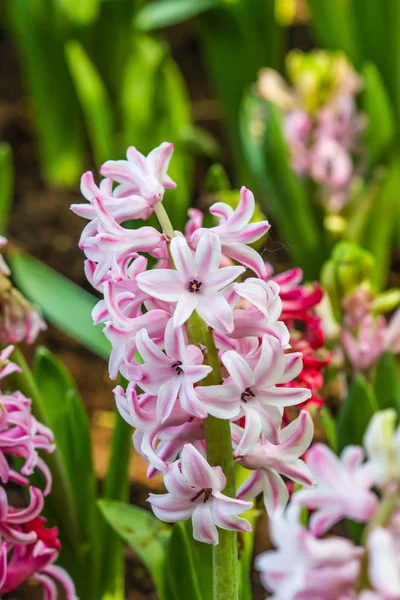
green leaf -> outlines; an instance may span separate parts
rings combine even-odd
[[[79,550],[79,555],[74,557],[79,579],[77,583],[81,597],[95,597],[98,575],[98,560],[99,546],[97,536],[99,515],[96,506],[96,480],[93,468],[89,421],[82,401],[78,395],[74,381],[63,363],[44,347],[37,349],[33,374],[41,395],[46,422],[53,431],[57,448],[60,453],[67,472],[79,522],[79,528],[82,538],[82,544]],[[62,529],[60,533],[62,540],[65,533]]]
[[[400,376],[396,359],[390,351],[386,351],[381,357],[377,365],[374,383],[374,389],[379,408],[381,410],[394,407],[400,419]]]
[[[144,6],[138,13],[135,20],[135,26],[142,31],[149,31],[160,28],[175,25],[200,14],[218,5],[221,0],[160,0],[155,2],[151,2]]]
[[[80,42],[76,40],[69,40],[65,47],[66,56],[69,67],[82,108],[96,163],[100,164],[115,155],[114,142],[114,129],[112,108],[107,91],[101,78],[93,63]]]
[[[127,502],[129,494],[129,461],[132,443],[132,429],[117,413],[114,428],[110,458],[102,494],[104,501],[109,500]],[[99,545],[101,549],[100,562],[101,566],[100,585],[103,596],[109,595],[116,600],[124,597],[124,560],[121,542],[107,523],[103,521],[99,533]]]
[[[173,557],[167,553],[168,543],[173,529],[160,521],[148,511],[138,507],[108,500],[100,500],[98,504],[103,515],[109,524],[118,534],[137,554],[151,575],[160,598],[165,598],[164,572],[164,566]],[[192,598],[191,595],[184,595],[180,598]],[[185,577],[182,569],[178,577]]]
[[[370,420],[379,407],[373,391],[371,387],[363,376],[359,375],[352,384],[347,397],[343,403],[339,411],[337,422],[338,450],[342,451],[344,447],[350,444],[362,445],[362,439]]]
[[[103,334],[101,326],[94,326],[91,317],[91,311],[97,302],[96,298],[38,260],[15,249],[8,251],[7,256],[16,284],[28,298],[39,306],[48,320],[62,331],[94,352],[104,359],[108,359],[110,348],[110,344]]]
[[[24,82],[33,109],[35,134],[38,143],[42,174],[53,185],[75,185],[84,167],[84,139],[78,103],[64,55],[64,45],[67,35],[67,29],[55,2],[39,2],[32,0],[7,0],[6,5],[8,19],[21,59],[20,63],[23,68]]]
[[[14,188],[14,174],[12,152],[11,146],[6,142],[1,142],[0,145],[0,233],[2,234],[6,232],[9,213],[12,203]]]
[[[317,413],[317,419],[323,428],[328,443],[331,449],[337,454],[337,434],[335,424],[335,422],[329,409],[327,406],[323,406]]]
[[[60,10],[64,11],[65,15],[70,21],[79,26],[87,25],[95,21],[98,16],[100,8],[100,0],[59,0]]]
[[[277,221],[281,237],[294,261],[304,269],[307,278],[316,278],[326,255],[317,220],[304,184],[292,169],[287,146],[283,136],[280,109],[271,103],[266,103],[258,98],[253,93],[248,93],[245,98],[242,116],[242,139],[248,162],[259,187],[268,203],[264,208],[267,215],[271,212]]]
[[[360,53],[358,42],[351,11],[350,3],[342,0],[306,0],[310,10],[312,26],[318,39],[322,45],[330,49],[342,49],[353,63],[357,63]]]
[[[185,523],[175,523],[173,527],[171,536],[167,551],[168,560],[165,561],[164,568],[164,572],[166,583],[166,600],[180,600],[184,598],[189,598],[192,600],[205,600],[211,596],[202,597],[199,581],[199,573],[193,555],[191,541],[185,527]]]
[[[372,63],[368,63],[363,67],[364,87],[363,97],[364,105],[364,110],[368,117],[368,126],[366,132],[366,141],[370,158],[370,162],[374,163],[383,157],[394,137],[395,133],[395,118],[392,109],[391,103],[381,76],[376,66]]]

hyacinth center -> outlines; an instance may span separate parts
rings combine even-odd
[[[190,281],[187,286],[188,291],[192,293],[197,293],[199,292],[202,285],[202,282],[195,279],[194,279]]]
[[[194,502],[198,499],[204,494],[203,504],[207,502],[210,498],[212,494],[212,488],[203,488],[189,501]]]
[[[170,368],[175,369],[176,373],[179,375],[183,373],[183,369],[181,368],[182,362],[180,361],[176,361],[175,363],[170,366],[172,367]]]
[[[245,402],[246,404],[248,401],[248,400],[255,397],[255,395],[252,391],[251,388],[248,387],[242,392],[241,397],[241,401]]]

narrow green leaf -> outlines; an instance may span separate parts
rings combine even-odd
[[[101,511],[106,520],[113,529],[137,554],[152,577],[160,598],[165,599],[164,566],[173,557],[167,553],[168,543],[171,536],[172,528],[161,522],[148,511],[138,507],[108,500],[100,500],[98,503]],[[179,577],[185,576],[183,570],[180,570]],[[193,598],[189,595],[184,595],[180,598]]]
[[[26,91],[32,104],[35,130],[39,149],[42,173],[49,183],[56,185],[75,185],[84,167],[84,139],[78,103],[64,55],[64,45],[67,35],[67,29],[55,2],[39,2],[32,0],[6,0],[6,15],[20,55]]]
[[[50,268],[40,261],[15,249],[8,250],[7,257],[15,280],[20,290],[33,302],[39,306],[48,320],[66,334],[81,343],[104,359],[108,358],[110,350],[109,342],[103,335],[101,326],[94,326],[91,317],[91,312],[97,301],[96,298]]]
[[[266,202],[265,211],[267,215],[271,211],[277,222],[280,234],[292,257],[304,270],[307,278],[317,277],[324,260],[326,253],[317,220],[304,184],[292,169],[287,146],[283,137],[280,112],[277,106],[264,102],[251,93],[247,93],[244,102],[242,116],[242,139],[248,162]]]
[[[138,13],[135,20],[135,26],[142,31],[149,31],[178,24],[186,20],[196,16],[218,5],[221,0],[160,0],[147,3]]]
[[[364,106],[364,110],[368,118],[368,125],[366,133],[366,141],[371,164],[382,158],[389,147],[395,135],[395,118],[392,109],[391,103],[381,76],[376,66],[372,63],[368,63],[363,67],[364,87],[363,96]]]
[[[102,493],[103,501],[109,500],[127,502],[129,493],[129,461],[132,442],[132,429],[117,413],[114,429],[110,459]],[[107,523],[103,522],[99,530],[100,562],[101,566],[100,587],[102,594],[107,597],[109,595],[116,600],[124,599],[124,558],[122,552],[122,545],[120,540]]]
[[[396,359],[390,351],[386,351],[380,359],[377,365],[374,383],[374,390],[380,411],[391,407],[395,409],[400,420],[400,376]]]
[[[81,546],[75,560],[79,578],[76,582],[80,595],[87,598],[96,597],[99,544],[97,537],[99,516],[96,505],[96,480],[93,468],[89,421],[83,404],[76,390],[75,384],[70,374],[62,362],[43,346],[37,349],[33,373],[43,401],[42,406],[46,416],[46,421],[54,433],[57,448],[61,455],[67,471],[77,513],[82,540]],[[61,530],[59,535],[64,536],[65,532]]]
[[[113,139],[115,133],[114,129],[112,109],[107,91],[100,76],[81,43],[76,40],[69,40],[65,48],[67,60],[84,115],[88,132],[96,162],[100,164],[115,155]]]
[[[67,18],[73,23],[79,26],[87,25],[95,21],[99,13],[100,5],[100,0],[59,0],[59,4],[60,10],[62,10]]]
[[[312,26],[318,39],[322,45],[330,49],[342,49],[353,63],[357,63],[360,54],[353,16],[349,2],[342,0],[306,0],[310,10]]]
[[[11,146],[6,142],[1,142],[0,145],[0,233],[4,234],[7,228],[8,217],[12,202],[14,190],[14,174],[12,152]]]
[[[203,600],[200,587],[198,578],[199,574],[195,563],[190,540],[184,523],[175,523],[172,529],[172,534],[168,545],[167,552],[168,559],[164,564],[164,571],[166,582],[166,600],[180,600],[183,598],[189,598],[192,600]],[[207,596],[203,599],[207,600]]]
[[[379,407],[373,391],[371,387],[363,376],[359,375],[352,384],[347,397],[341,407],[338,416],[337,425],[338,450],[342,451],[344,447],[350,444],[362,445],[363,436],[370,420]]]
[[[337,446],[337,434],[335,424],[335,422],[329,409],[327,406],[323,406],[318,412],[317,418],[319,422],[323,428],[328,443],[331,449],[336,453],[338,449]]]

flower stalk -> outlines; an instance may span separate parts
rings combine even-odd
[[[238,555],[237,532],[219,529],[219,544],[213,547],[213,600],[236,600],[238,596]],[[230,422],[213,416],[209,415],[205,422],[205,433],[207,460],[211,466],[220,466],[226,476],[227,482],[224,492],[226,495],[234,498],[236,494],[234,460],[233,462]],[[201,382],[203,386],[210,385],[218,385],[222,383],[222,378],[218,356],[211,329],[208,328],[195,310],[185,325],[190,343],[203,349],[204,357],[204,364],[211,366],[212,370]],[[170,238],[174,237],[174,230],[168,215],[162,203],[160,202],[154,205],[154,212],[164,233]]]

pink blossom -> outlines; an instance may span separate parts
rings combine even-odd
[[[356,371],[368,369],[374,364],[385,350],[385,340],[386,322],[383,316],[379,316],[376,320],[370,315],[365,315],[360,322],[358,333],[353,334],[348,330],[344,328],[341,333],[341,341],[345,351],[349,358],[353,367]]]
[[[304,401],[311,396],[310,391],[302,388],[285,388],[276,386],[291,379],[301,371],[301,355],[285,355],[279,342],[270,336],[264,336],[259,357],[254,369],[250,366],[248,362],[235,351],[229,351],[223,354],[221,359],[230,376],[222,386],[199,386],[196,390],[207,411],[215,416],[222,418],[245,417],[245,426],[242,437],[236,448],[236,455],[246,454],[251,451],[262,433],[267,437],[277,430],[280,422],[283,407],[296,405]]]
[[[375,591],[379,593],[382,600],[398,600],[400,597],[400,561],[399,540],[396,540],[391,531],[382,527],[377,527],[370,532],[367,539],[368,559],[368,573],[369,579]]]
[[[377,508],[378,504],[377,496],[371,491],[374,481],[373,476],[368,464],[362,464],[364,457],[364,452],[362,448],[357,446],[347,446],[342,453],[340,459],[326,446],[322,444],[316,444],[307,452],[306,463],[317,479],[317,485],[314,489],[302,490],[295,494],[296,501],[314,511],[310,519],[310,532],[317,536],[321,535],[345,517],[364,523],[370,520]]]
[[[149,500],[157,517],[164,521],[171,522],[182,521],[191,518],[193,525],[193,535],[196,540],[214,545],[218,544],[218,533],[217,526],[223,529],[242,531],[251,531],[251,525],[244,519],[236,516],[251,508],[252,503],[239,500],[225,496],[220,492],[226,487],[226,478],[220,467],[211,467],[200,453],[190,444],[185,444],[181,454],[181,458],[172,465],[164,477],[164,483],[169,493],[160,495],[150,494]]]
[[[252,451],[242,456],[235,456],[239,463],[244,467],[253,471],[239,489],[236,496],[240,499],[251,499],[263,492],[264,502],[267,512],[271,515],[274,511],[283,509],[287,503],[289,497],[286,484],[281,475],[307,486],[314,484],[314,478],[308,467],[300,458],[308,448],[312,440],[314,431],[313,422],[307,411],[301,411],[300,415],[287,426],[278,430],[275,435],[274,444],[264,437],[256,443]],[[233,443],[238,442],[243,436],[241,428],[236,425],[232,425]]]
[[[266,234],[270,227],[269,221],[250,222],[255,210],[255,202],[253,194],[247,188],[242,187],[240,191],[240,201],[235,211],[226,203],[218,202],[211,206],[210,213],[219,219],[219,225],[206,230],[202,227],[195,230],[189,242],[197,246],[206,231],[216,234],[220,239],[222,251],[225,255],[251,269],[260,277],[266,276],[266,270],[264,262],[258,252],[247,245],[260,239]]]
[[[127,153],[127,160],[106,161],[100,169],[102,175],[121,184],[117,189],[116,196],[121,198],[130,195],[137,195],[143,198],[152,206],[163,198],[165,188],[175,188],[176,184],[172,180],[167,174],[167,171],[174,147],[172,143],[164,142],[161,145],[154,149],[145,158],[136,148],[132,147],[128,148]]]
[[[354,546],[349,540],[337,537],[331,537],[324,539],[317,539],[299,524],[300,506],[292,503],[284,513],[278,512],[271,517],[270,524],[270,536],[277,550],[265,552],[257,557],[255,564],[261,575],[261,580],[265,588],[273,593],[271,598],[275,600],[337,600],[343,598],[351,598],[360,570],[360,557],[362,549]]]
[[[193,385],[206,377],[212,370],[211,366],[203,365],[203,354],[198,347],[191,345],[186,345],[182,328],[174,328],[172,318],[168,323],[164,334],[165,354],[150,339],[146,330],[142,329],[136,337],[136,345],[144,363],[139,369],[140,377],[140,386],[145,392],[158,396],[157,407],[158,420],[162,423],[169,417],[179,395],[179,401],[183,409],[188,413],[205,419],[207,414],[196,396]]]
[[[218,269],[221,261],[221,244],[217,235],[206,231],[202,234],[194,256],[184,237],[176,237],[171,242],[170,249],[176,269],[157,269],[143,273],[137,276],[138,287],[151,296],[167,302],[176,304],[174,312],[174,325],[178,327],[183,325],[195,309],[206,323],[218,331],[228,332],[233,330],[233,312],[222,292],[224,288],[231,283],[246,270],[242,266],[234,266]]]
[[[391,350],[395,354],[400,354],[400,308],[395,312],[386,328],[384,336],[384,342],[385,348]]]

